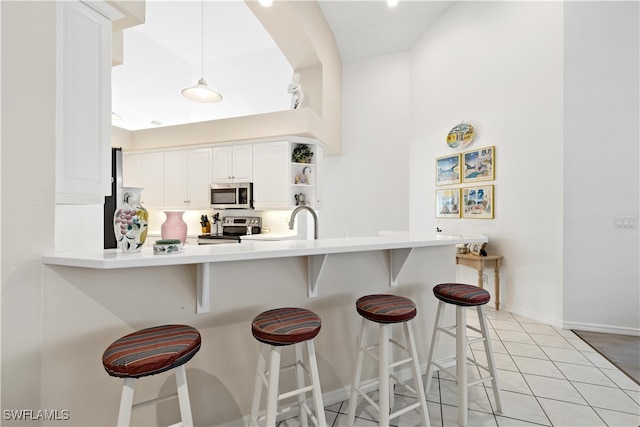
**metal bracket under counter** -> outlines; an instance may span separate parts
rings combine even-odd
[[[197,265],[197,294],[196,311],[198,314],[211,312],[211,277],[212,263],[201,263]],[[318,295],[318,285],[326,264],[328,254],[307,255],[307,284],[308,298],[316,298]],[[414,248],[389,249],[389,287],[395,287],[398,285],[398,277]]]

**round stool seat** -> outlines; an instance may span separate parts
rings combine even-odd
[[[201,337],[199,331],[192,327],[184,325],[164,325],[136,331],[121,338],[112,343],[105,351],[103,355],[103,365],[108,374],[115,377],[130,378],[137,378],[157,374],[177,367],[187,362],[199,351],[201,344]]]
[[[416,304],[409,299],[401,296],[382,294],[375,294],[361,297],[356,302],[356,308],[358,313],[362,316],[371,321],[379,323],[399,323],[408,321],[414,318],[417,314]]]
[[[294,344],[313,339],[319,333],[321,326],[321,320],[319,316],[313,312],[307,309],[286,307],[269,310],[261,313],[252,320],[252,334],[257,340],[266,344],[277,346],[281,346]]]
[[[473,285],[453,283],[446,283],[444,284],[439,284],[433,288],[434,295],[440,300],[444,302],[461,306],[476,306],[483,305],[489,302],[490,298],[489,292],[479,287]]]

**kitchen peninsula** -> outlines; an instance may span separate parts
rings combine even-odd
[[[294,257],[307,257],[308,269],[307,281],[308,297],[316,297],[321,276],[328,255],[358,252],[381,251],[389,251],[389,286],[396,286],[398,276],[409,256],[415,248],[439,246],[451,246],[462,243],[485,242],[489,240],[484,236],[437,233],[435,234],[409,234],[401,235],[309,240],[261,241],[247,241],[240,244],[193,246],[186,245],[182,253],[169,255],[154,255],[148,247],[138,253],[128,253],[117,250],[109,250],[54,253],[43,257],[43,264],[99,269],[116,269],[194,264],[198,265],[197,282],[197,313],[210,312],[210,288],[212,284],[211,266],[216,263],[234,261],[244,261]]]
[[[432,290],[435,284],[456,280],[455,246],[460,243],[488,241],[486,237],[477,235],[457,235],[433,232],[309,240],[255,241],[217,245],[187,246],[181,254],[153,255],[150,248],[139,253],[124,253],[113,250],[79,251],[52,253],[43,257],[42,273],[47,279],[43,291],[43,305],[57,321],[45,324],[49,343],[64,342],[70,352],[88,355],[83,358],[83,380],[109,391],[101,407],[101,420],[110,420],[117,411],[118,387],[101,369],[100,352],[117,336],[157,324],[189,324],[202,333],[202,348],[188,368],[190,394],[201,397],[207,404],[193,406],[194,419],[199,419],[202,425],[244,425],[243,417],[249,413],[258,351],[250,329],[251,320],[260,312],[277,307],[300,307],[312,310],[322,319],[322,328],[315,342],[325,404],[329,405],[346,399],[353,374],[354,350],[361,319],[355,308],[354,302],[365,294],[390,293],[413,299],[418,308],[414,331],[421,362],[426,360],[437,306]],[[141,425],[165,425],[173,423],[151,405],[148,411],[139,412]],[[167,376],[153,376],[146,383],[152,391],[164,388]],[[74,362],[57,375],[70,376],[79,369]],[[76,360],[67,353],[59,356]]]

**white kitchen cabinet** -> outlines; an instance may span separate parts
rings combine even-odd
[[[253,151],[253,171],[254,193],[254,205],[255,209],[286,209],[290,207],[290,180],[291,162],[290,141],[278,141],[273,142],[254,144]]]
[[[104,197],[111,193],[111,149],[111,46],[112,28],[110,19],[83,3],[76,1],[57,2],[57,29],[56,52],[57,62],[56,87],[56,204],[89,204],[104,203]],[[104,13],[112,8],[103,1]]]
[[[253,144],[244,144],[231,146],[217,147],[213,148],[213,182],[218,183],[243,182],[251,182],[253,178]]]
[[[208,148],[198,149],[168,151],[164,153],[164,208],[208,208],[210,204],[209,194],[212,172],[212,149]]]
[[[143,188],[141,201],[144,207],[160,208],[164,207],[164,153],[160,152],[155,153],[123,154],[123,186],[128,187],[138,187]]]

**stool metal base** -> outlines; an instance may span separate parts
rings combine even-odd
[[[468,426],[468,387],[486,382],[491,381],[496,404],[496,412],[502,413],[502,402],[497,373],[491,343],[488,325],[484,310],[484,305],[476,306],[480,325],[480,329],[467,325],[466,318],[466,311],[468,307],[456,305],[456,324],[452,326],[442,326],[445,302],[439,301],[437,309],[436,320],[429,353],[426,374],[426,393],[428,394],[430,390],[434,368],[438,367],[442,373],[453,376],[457,383],[458,405],[458,423],[463,426]],[[437,350],[438,339],[441,332],[456,339],[456,356],[433,360]],[[468,358],[467,347],[475,342],[483,342],[487,360],[487,366],[482,365],[472,358]],[[467,369],[468,363],[477,367],[488,373],[489,377],[482,377],[478,380],[469,383]],[[456,375],[451,375],[442,364],[456,360]],[[480,338],[468,339],[467,334],[467,328],[481,334]]]

